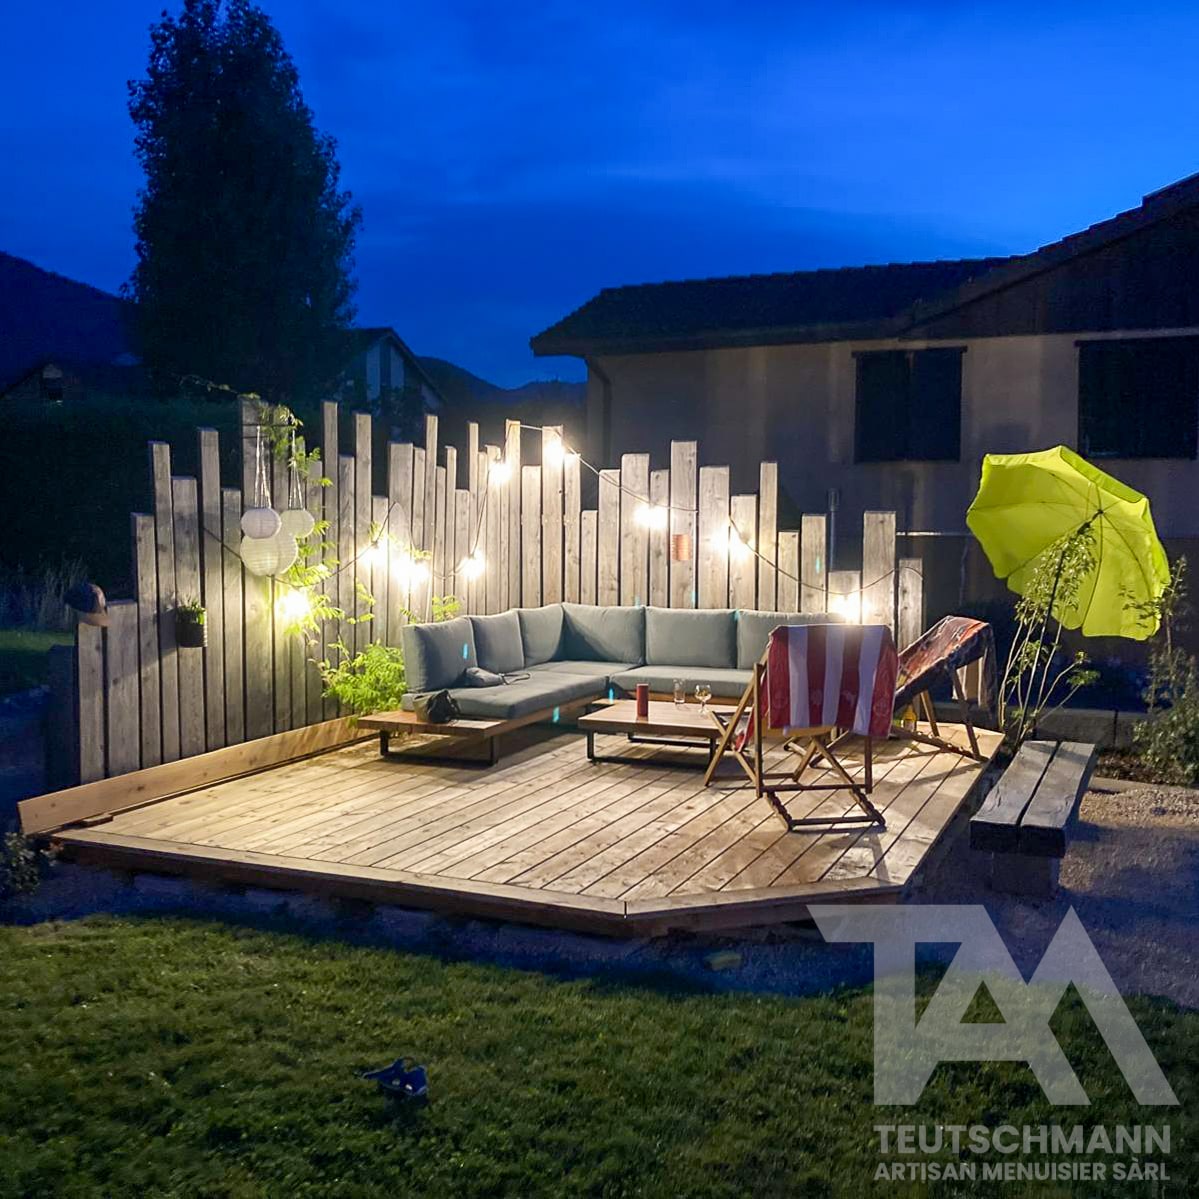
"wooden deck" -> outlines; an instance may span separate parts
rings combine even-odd
[[[619,934],[655,934],[675,928],[729,928],[800,919],[811,902],[895,901],[953,822],[981,775],[984,765],[960,755],[900,740],[876,746],[872,800],[886,816],[887,828],[792,833],[731,769],[705,790],[701,772],[679,771],[655,756],[672,751],[617,742],[621,753],[647,758],[644,763],[588,763],[582,736],[567,732],[529,744],[490,770],[382,760],[373,743],[363,743],[121,812],[97,825],[56,831],[54,837],[72,857],[113,866],[189,874],[285,889],[316,891],[457,913]],[[847,792],[827,791],[785,796],[792,815],[835,815],[855,810]],[[979,734],[984,752],[993,756],[1001,738],[985,731]],[[964,729],[942,725],[942,732],[965,745]],[[852,745],[842,759],[861,768]]]

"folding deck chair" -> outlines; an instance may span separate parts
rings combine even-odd
[[[826,829],[842,824],[867,824],[885,827],[885,818],[867,797],[872,789],[872,739],[887,736],[891,728],[897,657],[890,631],[883,625],[821,624],[774,628],[762,658],[755,664],[750,682],[731,714],[710,713],[722,731],[703,782],[708,786],[726,753],[735,760],[754,785],[756,796],[765,797],[790,830],[816,826]],[[792,817],[779,798],[779,792],[848,790],[860,811],[837,817]],[[763,740],[766,731],[781,732],[783,750],[799,757],[794,769],[767,771],[763,761]],[[837,757],[837,745],[853,733],[864,737],[864,779],[856,781]],[[804,770],[824,760],[837,781],[826,783],[800,783]]]
[[[947,616],[902,650],[899,657],[894,704],[896,723],[893,735],[906,737],[982,760],[962,677],[970,666],[976,667],[976,699],[985,711],[993,709],[996,686],[996,664],[993,629],[987,622],[960,616]],[[941,682],[948,682],[959,707],[970,745],[969,751],[941,737],[931,696],[931,688]],[[930,733],[918,731],[916,721],[922,713],[930,728]]]

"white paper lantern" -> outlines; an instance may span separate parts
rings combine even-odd
[[[298,541],[307,537],[313,530],[315,526],[315,518],[306,508],[289,508],[281,514],[281,526],[282,530]]]
[[[275,537],[260,538],[244,536],[241,541],[238,552],[244,566],[252,574],[261,577],[276,574],[279,568],[280,548]]]
[[[294,564],[298,556],[298,546],[295,538],[285,530],[281,528],[271,540],[276,546],[278,556],[275,570],[270,573],[277,575],[282,574]]]
[[[273,537],[280,530],[281,520],[279,514],[271,507],[248,508],[243,514],[241,520],[241,528],[246,537],[254,539],[265,539]]]

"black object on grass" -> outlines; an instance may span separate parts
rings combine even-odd
[[[413,1063],[410,1067],[405,1058],[398,1058],[390,1065],[374,1070],[360,1072],[359,1076],[365,1079],[377,1081],[380,1087],[386,1093],[400,1098],[421,1099],[428,1097],[427,1075],[424,1066]]]

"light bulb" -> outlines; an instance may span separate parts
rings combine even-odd
[[[281,618],[287,621],[299,621],[311,613],[311,604],[307,590],[285,590],[281,595],[277,603],[277,610]]]
[[[481,552],[475,551],[474,553],[463,559],[459,566],[459,574],[468,579],[476,579],[484,572],[484,560]]]
[[[501,485],[505,484],[510,480],[511,474],[511,468],[505,459],[501,459],[492,463],[488,470],[488,480],[490,484]]]
[[[660,505],[642,503],[636,511],[636,519],[638,523],[650,529],[660,530],[667,528],[669,516],[668,509]]]
[[[544,443],[543,450],[543,461],[545,465],[556,466],[561,466],[566,455],[561,437],[554,437]]]

